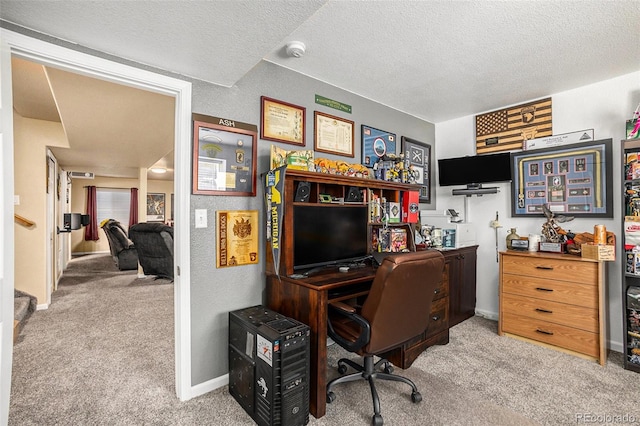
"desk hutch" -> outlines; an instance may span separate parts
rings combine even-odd
[[[366,297],[376,273],[375,267],[370,265],[351,269],[346,272],[339,272],[337,268],[325,268],[321,271],[301,278],[293,278],[294,270],[293,243],[294,205],[314,203],[321,204],[321,194],[328,194],[333,198],[339,199],[347,196],[349,189],[354,187],[392,202],[400,203],[404,191],[418,191],[417,185],[412,185],[294,170],[286,170],[284,187],[284,216],[281,225],[279,276],[275,272],[270,241],[267,245],[266,266],[266,303],[269,308],[309,325],[311,332],[310,398],[310,413],[319,419],[326,413],[327,342],[327,306],[329,302],[362,298]],[[445,251],[446,272],[441,286],[437,289],[431,312],[432,322],[423,334],[388,354],[388,359],[400,368],[407,368],[424,349],[435,344],[446,344],[449,340],[449,313],[454,311],[458,322],[473,315],[475,308],[475,276],[476,246],[462,249]],[[303,202],[293,200],[300,181],[308,183],[309,199]],[[369,238],[380,224],[368,223]],[[366,200],[359,204],[348,204],[358,208],[366,207]],[[407,227],[413,231],[413,224],[399,224],[389,225]],[[333,205],[323,203],[328,209]]]

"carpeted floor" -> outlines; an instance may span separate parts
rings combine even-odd
[[[9,425],[248,425],[255,424],[229,394],[226,387],[185,402],[176,400],[174,385],[173,304],[173,284],[165,280],[137,279],[135,271],[119,272],[108,255],[94,255],[72,260],[47,311],[38,311],[29,319],[15,347]],[[606,366],[496,334],[497,322],[475,317],[452,328],[450,344],[430,348],[419,357],[410,369],[395,371],[414,379],[424,398],[420,404],[411,404],[409,388],[398,382],[380,382],[379,388],[385,425],[499,425],[613,423],[618,418],[640,422],[640,408],[637,400],[640,378],[638,374],[623,370],[621,354],[611,352]],[[310,418],[311,425],[369,425],[372,412],[368,385],[363,381],[339,385],[335,390],[337,399],[327,407],[327,415],[320,419]],[[330,378],[334,377],[337,358],[348,355],[336,345],[329,347]]]

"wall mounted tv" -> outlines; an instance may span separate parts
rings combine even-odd
[[[470,188],[478,187],[479,189],[485,183],[506,182],[512,180],[511,173],[511,154],[507,152],[495,154],[470,156],[453,158],[439,159],[438,162],[439,186],[445,186],[466,185]]]
[[[295,205],[293,234],[294,246],[294,269],[299,270],[316,267],[345,263],[368,256],[367,217],[367,208],[363,206],[349,206]]]

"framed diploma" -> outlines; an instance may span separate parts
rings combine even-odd
[[[226,119],[220,119],[194,114],[193,175],[192,194],[256,196],[256,172],[257,130],[255,125],[249,125]]]
[[[302,146],[305,146],[305,126],[306,108],[262,96],[261,101],[261,139],[268,140]]]
[[[258,237],[259,231],[258,210],[248,210],[246,211],[216,211],[217,248],[216,265],[217,268],[238,266],[250,264],[258,264]]]
[[[314,113],[315,123],[315,136],[314,147],[315,151],[322,152],[350,157],[354,157],[354,122],[349,120],[315,111]]]

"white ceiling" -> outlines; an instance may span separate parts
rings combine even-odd
[[[342,1],[338,0],[290,1],[78,1],[0,0],[0,18],[4,21],[120,57],[219,85],[232,86],[262,60],[269,61],[434,123],[505,107],[640,70],[640,2],[636,0],[524,1]],[[285,53],[284,45],[291,40],[303,41],[308,48],[302,58],[290,58]]]

